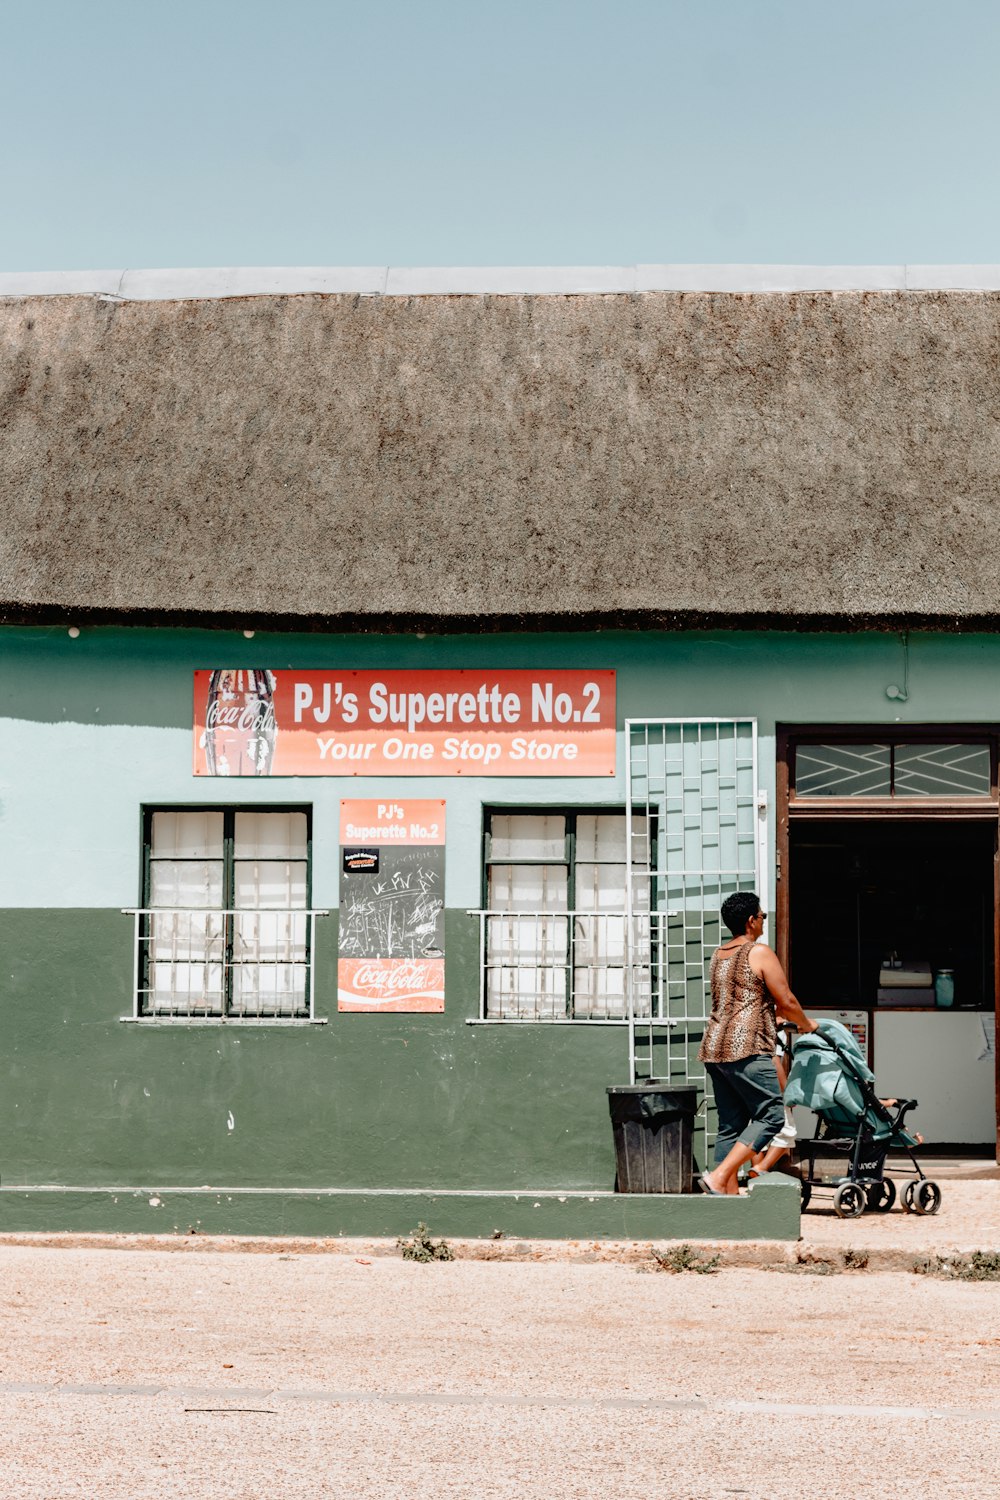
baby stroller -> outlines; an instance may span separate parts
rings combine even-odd
[[[902,1127],[905,1115],[918,1104],[916,1100],[897,1100],[894,1110],[881,1103],[874,1089],[874,1077],[854,1036],[839,1021],[819,1020],[817,1031],[795,1037],[784,1101],[789,1106],[802,1105],[815,1111],[818,1117],[814,1139],[799,1141],[803,1210],[807,1205],[815,1188],[834,1188],[833,1207],[839,1217],[854,1218],[866,1211],[889,1212],[896,1200],[896,1184],[883,1173],[888,1151],[906,1152],[916,1177],[905,1186],[902,1197],[904,1211],[922,1214],[937,1214],[942,1199],[939,1185],[925,1177],[912,1151],[919,1142]]]

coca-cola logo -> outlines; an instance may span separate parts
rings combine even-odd
[[[209,703],[206,720],[206,729],[214,729],[218,727],[234,728],[243,732],[262,732],[273,728],[275,724],[275,716],[273,704],[253,700],[242,705],[224,703],[216,700]]]
[[[401,991],[416,991],[432,985],[435,978],[434,970],[430,964],[418,962],[394,961],[391,966],[383,967],[377,963],[359,963],[353,975],[354,985],[359,989],[367,989],[383,995]]]

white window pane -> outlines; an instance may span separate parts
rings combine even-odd
[[[496,865],[490,867],[489,886],[489,909],[507,911],[566,911],[568,898],[568,872],[565,866],[514,866]]]
[[[555,917],[494,916],[488,919],[488,958],[489,962],[511,966],[564,963],[568,952],[568,919]]]
[[[223,853],[223,813],[218,811],[192,811],[176,812],[160,811],[152,815],[151,850],[152,858],[167,857],[201,859],[221,858]]]
[[[223,945],[223,917],[216,911],[171,911],[149,917],[149,956],[156,961],[184,961],[211,960],[221,961]]]
[[[237,964],[233,970],[233,1007],[236,1012],[249,1015],[290,1015],[305,1011],[306,1005],[307,969],[305,965],[277,964]]]
[[[619,915],[577,917],[574,922],[574,939],[576,961],[588,964],[620,964],[624,963],[626,917]]]
[[[648,968],[636,968],[633,972],[633,1000],[636,1017],[649,1017],[651,1012],[652,998],[652,974]]]
[[[627,871],[625,865],[602,865],[578,863],[576,874],[576,910],[619,912],[625,911],[627,898],[626,889]]]
[[[598,814],[580,813],[577,818],[576,847],[578,859],[618,862],[624,863],[627,859],[627,834],[625,814]],[[632,819],[633,849],[633,860],[638,863],[646,863],[648,858],[644,818],[635,814]]]
[[[234,958],[239,962],[263,961],[288,963],[304,962],[306,955],[306,929],[307,919],[305,915],[282,912],[268,912],[237,916],[234,920]]]
[[[280,909],[292,907],[304,908],[306,904],[306,863],[279,861],[240,861],[236,862],[234,868],[234,903],[236,908],[257,908]]]
[[[305,860],[307,856],[307,818],[305,812],[237,812],[235,816],[234,853],[236,859]]]
[[[651,907],[653,878],[640,872],[633,872],[632,893],[632,906],[634,912],[648,912]]]
[[[566,987],[567,977],[565,969],[527,968],[489,970],[487,978],[487,1013],[490,1017],[513,1019],[557,1019],[566,1017]]]
[[[551,814],[494,814],[490,824],[492,858],[518,860],[552,858],[559,859],[565,856],[566,820],[564,816]]]
[[[667,919],[664,914],[658,914],[652,918],[648,915],[633,915],[632,922],[633,946],[638,962],[652,962],[654,957],[654,944],[659,951],[659,962],[665,957],[668,935]]]
[[[577,967],[574,971],[574,1016],[582,1018],[620,1018],[626,1016],[625,979],[625,969]]]
[[[153,907],[210,907],[221,908],[223,904],[223,867],[221,861],[155,859],[150,862],[150,892],[149,905]]]
[[[574,1015],[581,1018],[600,1019],[622,1019],[628,1015],[627,992],[627,974],[625,968],[581,967],[574,969]],[[649,1017],[651,998],[651,975],[649,969],[636,969],[634,978],[635,988],[634,1000],[636,1017]]]
[[[220,1013],[222,998],[222,965],[201,963],[156,963],[149,964],[148,973],[149,992],[146,998],[146,1009],[163,1012]]]

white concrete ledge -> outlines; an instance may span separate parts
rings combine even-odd
[[[583,295],[661,291],[676,292],[776,293],[822,291],[1000,291],[1000,265],[830,265],[645,264],[619,267],[320,267],[133,269],[82,271],[0,273],[0,298],[71,295],[121,300],[175,300],[309,294],[379,296],[506,295]]]

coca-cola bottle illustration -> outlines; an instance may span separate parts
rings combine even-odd
[[[277,731],[274,704],[275,674],[265,669],[218,669],[210,674],[203,744],[208,774],[215,776],[264,776],[271,774]]]

